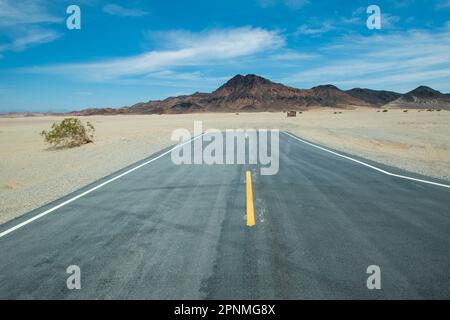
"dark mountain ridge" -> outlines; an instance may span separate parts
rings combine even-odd
[[[450,97],[428,87],[420,87],[404,95],[395,92],[356,88],[344,91],[331,84],[317,86],[310,89],[299,89],[283,85],[253,74],[247,75],[236,75],[214,91],[210,93],[197,93],[158,100],[138,103],[129,107],[117,108],[89,109],[73,112],[73,114],[80,115],[107,114],[167,114],[205,112],[228,112],[302,110],[324,107],[341,108],[370,107],[378,108],[386,105],[394,107],[415,107],[420,100],[420,106],[444,104],[448,101],[450,106]]]
[[[381,90],[382,91],[373,90],[369,89],[356,88],[345,91],[355,98],[359,99],[368,103],[375,106],[380,107],[386,104],[399,98],[402,94],[394,92]]]

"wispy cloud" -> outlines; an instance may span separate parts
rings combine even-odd
[[[396,32],[385,35],[377,35],[366,37],[359,35],[350,35],[342,37],[334,44],[322,49],[323,61],[332,61],[323,65],[286,76],[283,80],[291,84],[299,84],[300,79],[307,79],[314,83],[332,83],[347,86],[368,86],[376,88],[391,88],[404,91],[411,88],[411,84],[421,80],[439,88],[441,83],[450,81],[450,32],[449,28],[442,28],[438,31],[432,32],[421,30],[414,30],[406,32]],[[333,56],[343,58],[329,59]]]
[[[171,31],[157,34],[160,36],[165,35],[166,44],[171,49],[161,50],[155,50],[139,55],[87,63],[76,63],[28,68],[21,70],[24,72],[78,76],[82,79],[94,81],[105,81],[136,76],[141,76],[155,72],[181,67],[191,66],[203,66],[210,63],[223,64],[235,58],[248,56],[284,46],[284,38],[275,31],[270,31],[259,28],[244,27],[233,29],[219,29],[196,33],[181,31]]]
[[[149,12],[136,8],[126,8],[122,6],[115,4],[108,4],[104,6],[103,7],[103,11],[108,14],[113,15],[125,17],[139,17],[144,16],[149,14]]]
[[[4,44],[0,44],[0,52],[9,51],[21,51],[26,49],[31,46],[51,42],[58,38],[60,34],[52,30],[35,27],[29,27],[22,32],[10,42]]]
[[[308,25],[306,24],[299,27],[295,33],[295,35],[306,35],[315,36],[323,34],[333,30],[334,30],[338,29],[331,23],[332,22],[326,21],[317,26]]]
[[[301,8],[310,3],[310,1],[308,0],[257,0],[260,6],[264,8],[266,8],[271,7],[277,4],[282,4],[292,9],[297,10]]]
[[[385,29],[393,29],[397,28],[400,21],[400,17],[398,16],[392,15],[388,13],[384,14],[383,12],[382,17],[382,28]]]
[[[13,26],[23,24],[48,23],[54,23],[62,20],[60,18],[51,15],[44,10],[45,6],[43,1],[39,0],[28,0],[20,1],[4,0],[0,0],[0,28]]]
[[[293,50],[284,50],[283,52],[277,53],[269,56],[268,59],[275,61],[299,61],[312,59],[316,57],[316,55],[299,52],[297,52]]]
[[[340,33],[351,32],[353,31],[355,25],[360,25],[361,27],[365,27],[366,21],[368,16],[365,7],[359,7],[352,12],[351,16],[337,16],[332,19],[325,20],[314,17],[308,19],[308,22],[298,27],[294,34],[296,36],[301,36],[301,35],[313,37],[317,37],[333,31],[339,31]],[[401,17],[387,13],[382,13],[382,29],[397,29]]]
[[[31,46],[51,42],[58,38],[60,34],[44,26],[53,23],[61,22],[62,18],[53,16],[45,10],[45,1],[37,0],[26,0],[22,1],[4,0],[0,0],[0,33],[10,40],[0,44],[0,52],[13,51],[19,51],[24,50]]]

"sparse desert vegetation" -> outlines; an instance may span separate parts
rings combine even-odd
[[[55,122],[52,126],[50,131],[43,130],[40,134],[44,137],[45,142],[53,146],[62,148],[67,147],[75,147],[80,146],[84,144],[92,143],[93,141],[95,129],[93,125],[87,121],[85,126],[79,119],[73,118],[66,118],[60,122]]]

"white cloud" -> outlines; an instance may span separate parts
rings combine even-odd
[[[46,43],[51,42],[58,38],[61,35],[52,30],[49,30],[36,27],[29,27],[18,36],[9,43],[4,44],[0,44],[0,52],[7,51],[21,51],[26,49],[31,46]]]
[[[290,50],[285,50],[287,51],[271,55],[267,58],[276,61],[296,61],[312,59],[316,57],[316,55],[298,52]]]
[[[382,29],[395,29],[400,21],[400,17],[386,13],[385,15],[383,12],[382,17]]]
[[[359,7],[352,12],[350,17],[342,16],[336,16],[335,18],[327,20],[323,20],[317,17],[312,17],[308,19],[307,23],[300,26],[294,33],[295,36],[299,36],[303,35],[307,36],[316,37],[332,31],[338,31],[341,33],[353,32],[353,28],[349,28],[349,26],[362,25],[360,26],[365,27],[367,16],[368,18],[365,7]],[[396,28],[400,21],[400,17],[386,13],[382,13],[382,29],[396,29]]]
[[[406,32],[396,32],[385,35],[375,35],[367,37],[351,35],[342,37],[337,43],[322,49],[322,60],[331,62],[287,76],[281,80],[292,85],[300,84],[307,79],[312,83],[318,84],[325,83],[332,83],[349,87],[365,86],[403,91],[418,83],[432,85],[443,90],[449,91],[450,74],[450,30],[443,28],[434,32],[420,30],[414,30]]]
[[[113,15],[125,17],[137,17],[144,16],[149,14],[149,12],[140,9],[132,8],[126,8],[122,6],[115,4],[108,4],[103,7],[103,11],[108,14]]]
[[[259,28],[243,27],[243,28],[215,30],[197,33],[174,31],[157,34],[160,36],[164,35],[170,49],[164,50],[156,50],[135,56],[111,59],[87,63],[76,63],[28,68],[21,71],[28,72],[65,75],[79,77],[84,80],[99,81],[105,81],[136,76],[142,76],[154,72],[162,71],[177,67],[196,66],[202,66],[212,63],[224,63],[235,58],[241,58],[284,46],[284,39],[276,32]]]
[[[321,25],[317,26],[305,25],[300,26],[295,33],[295,35],[312,35],[310,36],[320,35],[336,29],[336,28],[333,24],[328,21],[324,21]]]
[[[4,0],[0,0],[0,35],[4,35],[10,41],[0,43],[0,52],[13,51],[19,51],[24,50],[31,46],[51,42],[58,38],[60,34],[50,29],[42,27],[42,25],[60,22],[64,19],[60,17],[56,17],[45,11],[45,2],[41,0],[26,0],[22,1]]]
[[[12,27],[18,25],[42,23],[53,23],[61,21],[62,19],[51,15],[44,10],[45,6],[42,1],[38,0],[26,0],[22,1],[4,0],[0,0],[0,28],[8,27]]]

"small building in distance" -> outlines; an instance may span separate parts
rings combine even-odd
[[[287,117],[296,117],[297,116],[297,112],[295,111],[288,111],[287,113]]]

